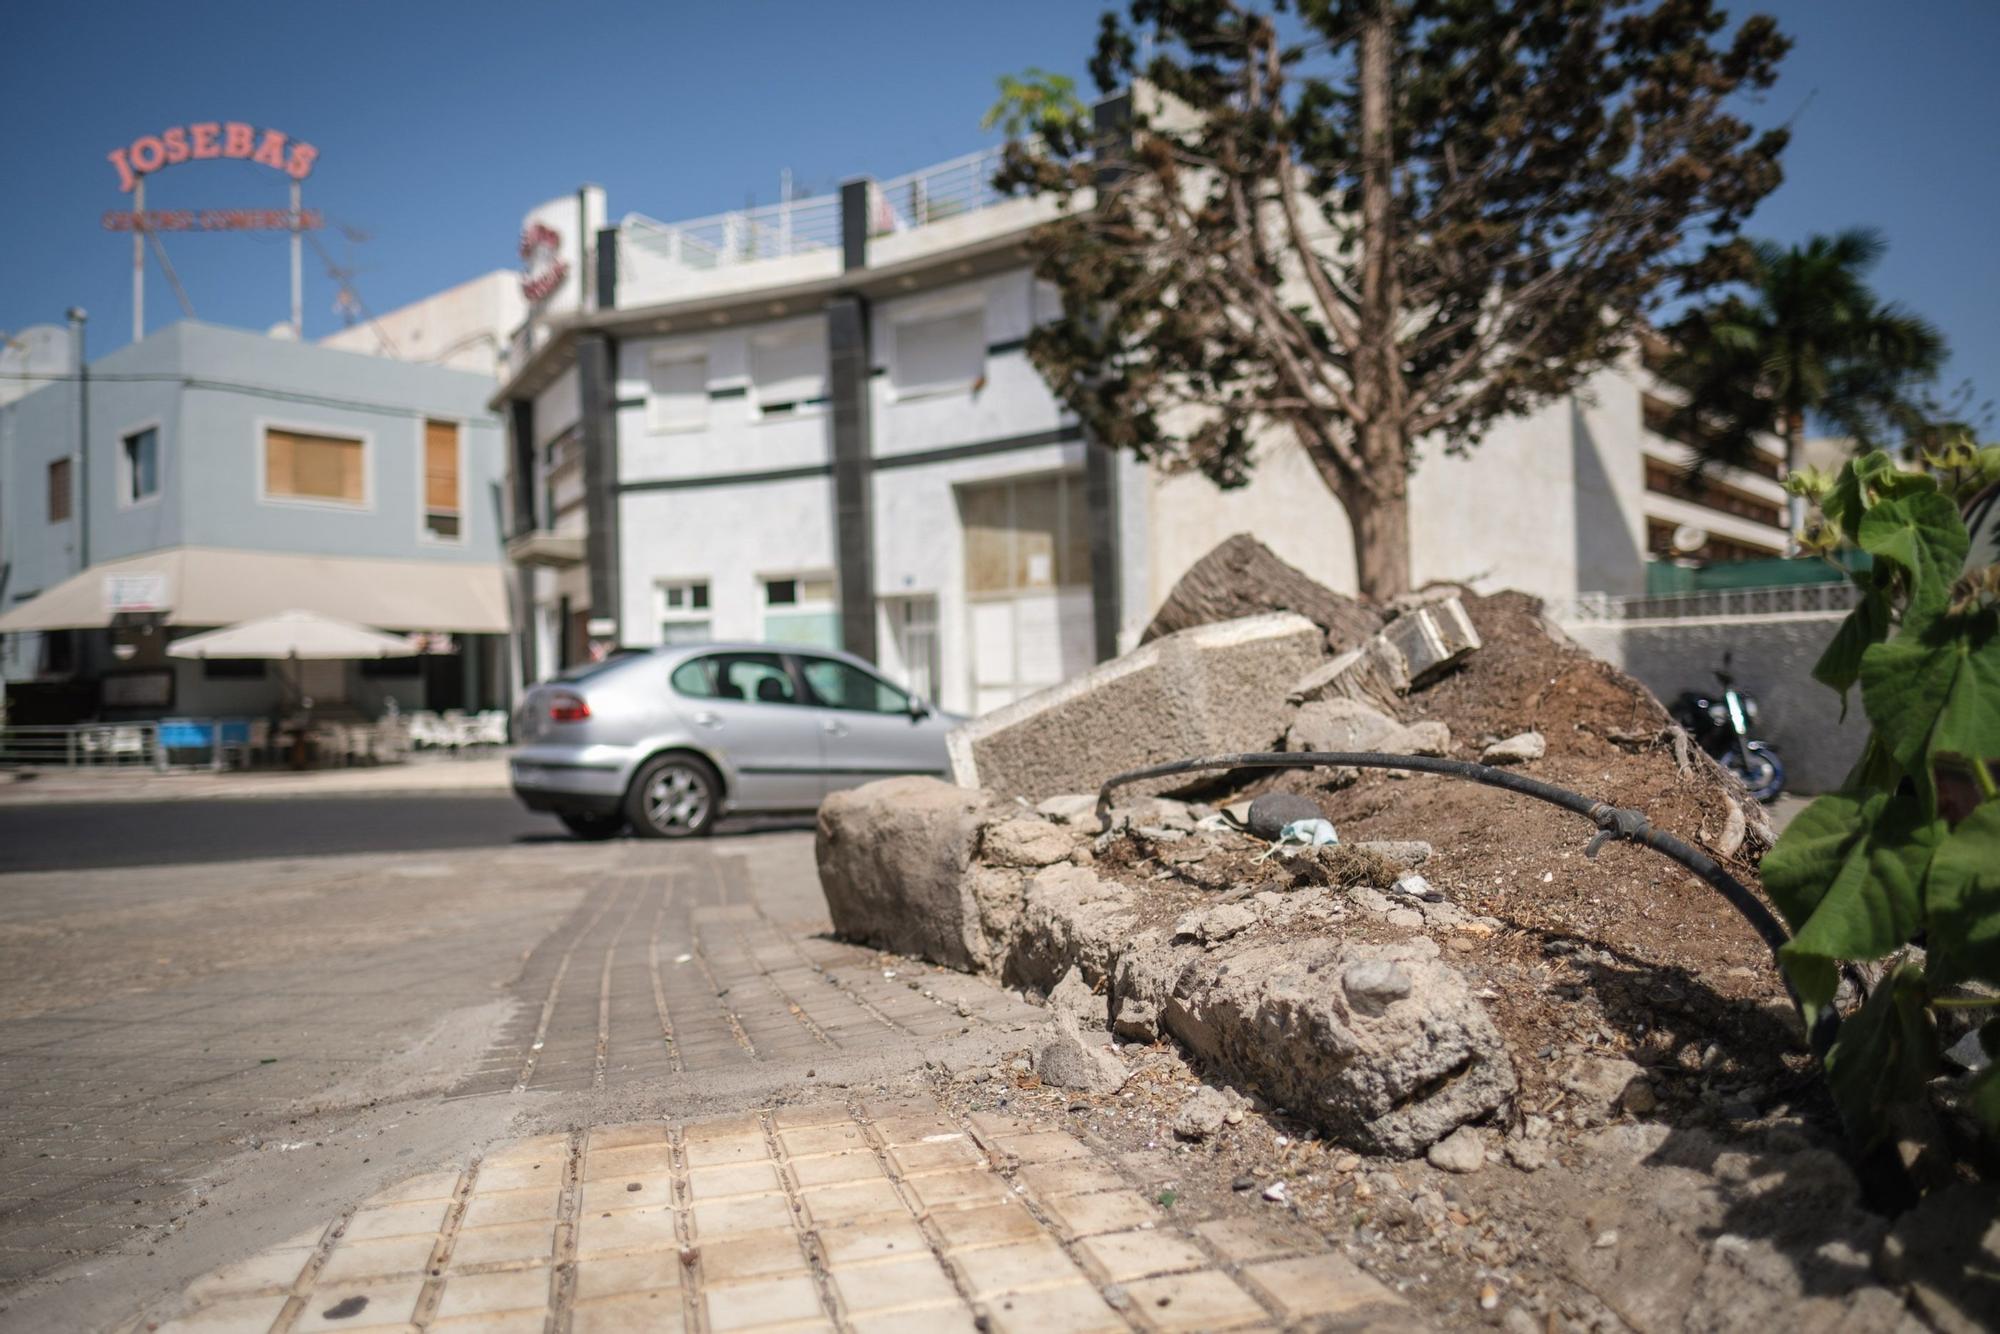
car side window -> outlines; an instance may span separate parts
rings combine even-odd
[[[714,674],[716,659],[712,657],[689,659],[674,669],[670,676],[670,685],[678,694],[693,698],[713,698],[716,693]]]
[[[816,701],[824,707],[889,714],[908,713],[910,705],[909,696],[899,689],[850,664],[830,659],[803,657],[800,660],[804,677]]]

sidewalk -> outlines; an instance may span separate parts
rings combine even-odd
[[[439,795],[503,794],[510,789],[505,751],[474,759],[422,758],[399,764],[326,770],[214,772],[203,770],[160,773],[143,769],[56,769],[0,771],[0,805],[269,798],[295,798],[406,794]]]

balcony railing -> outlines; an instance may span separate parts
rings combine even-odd
[[[1588,593],[1546,606],[1545,613],[1559,624],[1591,624],[1663,619],[1748,618],[1782,615],[1842,613],[1853,608],[1860,593],[1854,584],[1844,581],[1755,588],[1720,589],[1671,594],[1628,596]]]
[[[871,237],[906,231],[990,207],[1008,198],[993,186],[993,179],[1002,163],[1003,148],[993,147],[872,185],[869,230]]]

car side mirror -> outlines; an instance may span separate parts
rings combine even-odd
[[[912,695],[908,697],[906,711],[913,722],[921,721],[932,713],[930,706],[919,697]]]

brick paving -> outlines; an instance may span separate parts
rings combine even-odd
[[[966,1331],[1230,1330],[1292,1327],[1394,1329],[1417,1323],[1403,1300],[1303,1231],[1252,1217],[1194,1224],[1169,1217],[1082,1139],[998,1115],[953,1121],[926,1098],[787,1106],[686,1123],[636,1122],[502,1143],[456,1170],[414,1177],[312,1230],[199,1279],[158,1327],[159,1334],[223,1334],[331,1330],[780,1331],[843,1330],[866,1334]],[[589,933],[617,911],[616,900],[595,906]]]

